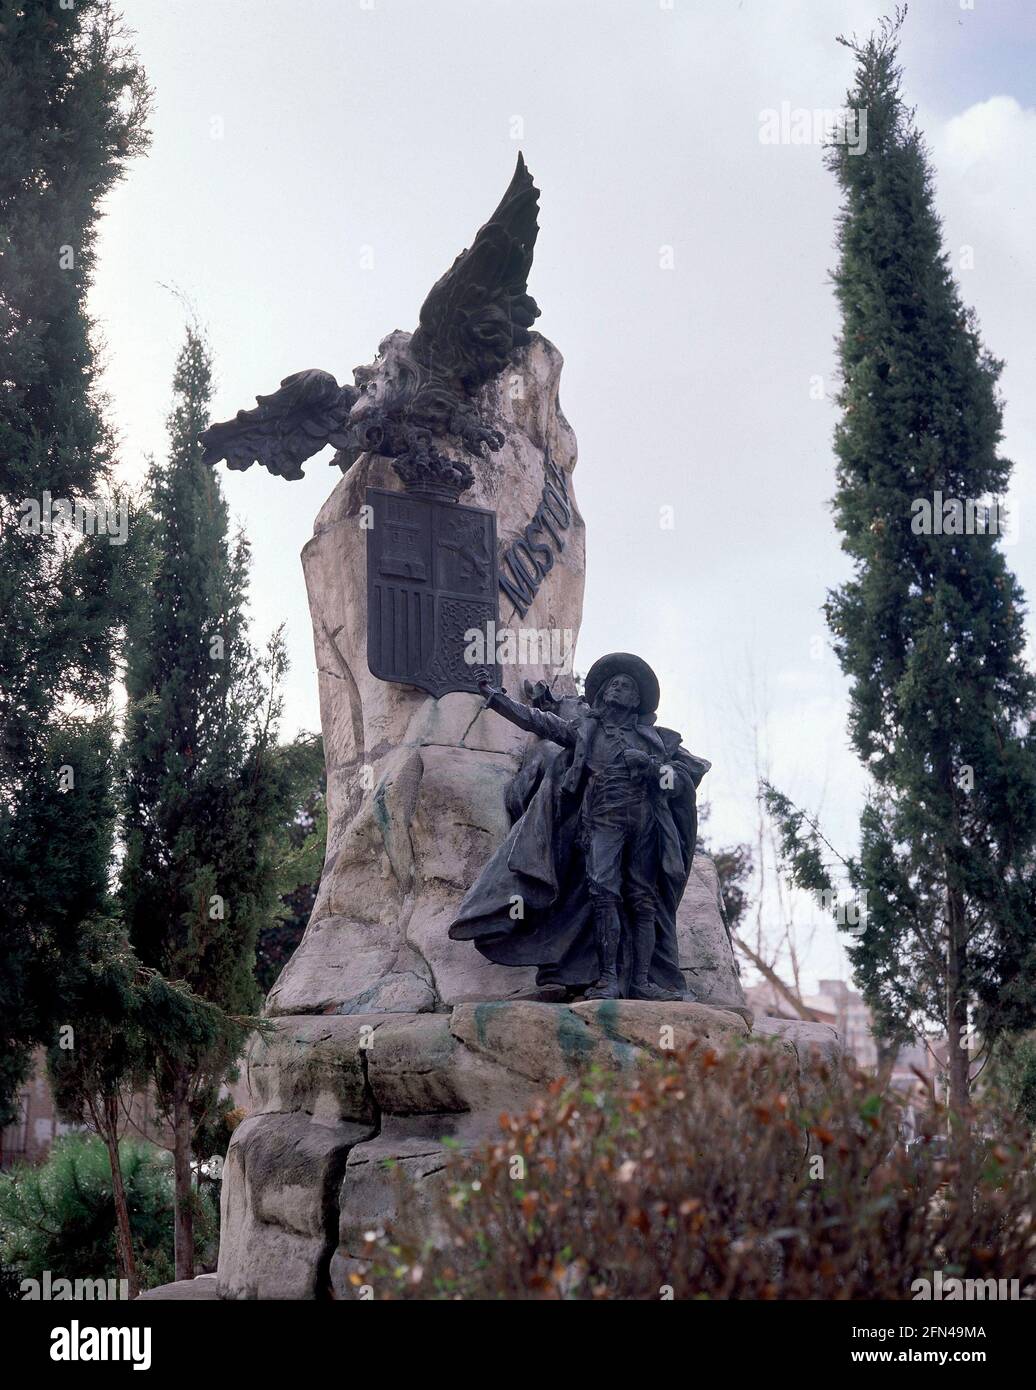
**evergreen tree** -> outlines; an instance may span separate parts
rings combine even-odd
[[[48,527],[48,498],[76,503],[106,495],[112,446],[97,389],[97,366],[85,301],[90,286],[101,200],[122,174],[127,159],[146,148],[149,92],[143,75],[106,0],[82,0],[68,9],[55,0],[0,0],[0,449],[0,869],[0,1124],[9,1120],[34,1044],[49,1043],[64,1011],[60,969],[80,924],[102,907],[112,826],[103,785],[111,736],[105,722],[89,731],[90,710],[107,704],[125,589],[124,547],[110,545],[108,535],[80,537],[71,526]]]
[[[828,156],[843,193],[835,286],[842,317],[835,518],[854,576],[829,596],[826,611],[839,660],[851,683],[850,740],[873,781],[862,819],[860,858],[844,861],[849,882],[866,897],[865,928],[849,951],[857,979],[885,1037],[905,1038],[934,1021],[948,1034],[950,1101],[959,1114],[966,1108],[969,1084],[968,1032],[976,1027],[989,1047],[1003,1030],[1024,1028],[1034,1017],[1036,784],[1033,714],[1036,686],[1025,664],[1024,599],[993,534],[968,525],[966,503],[1004,497],[1012,465],[1000,455],[1001,405],[996,384],[1002,366],[983,347],[973,315],[964,307],[942,247],[928,152],[902,97],[896,46],[904,11],[864,42],[842,39],[857,59],[847,107],[866,114],[866,151],[836,141]],[[814,888],[831,887],[831,865],[817,827],[770,788],[769,807],[778,816],[799,884]]]
[[[216,474],[203,463],[198,437],[207,425],[212,373],[207,351],[197,332],[189,330],[176,367],[168,465],[153,468],[150,483],[155,559],[144,602],[138,605],[127,635],[126,848],[121,899],[129,937],[142,963],[222,1009],[229,1023],[223,1037],[156,1039],[151,1063],[159,1095],[170,1115],[174,1138],[177,1278],[192,1278],[191,1187],[192,1104],[215,1094],[235,1059],[241,1036],[231,1023],[253,1013],[260,1001],[254,975],[256,934],[271,912],[275,894],[274,833],[290,812],[302,749],[277,747],[275,736],[280,706],[278,690],[285,664],[281,634],[276,634],[264,661],[257,660],[248,640],[245,612],[248,550],[244,537],[228,538],[228,514]]]
[[[148,1062],[158,1038],[167,1049],[175,1045],[184,1050],[218,1046],[228,1033],[228,1022],[216,1006],[203,1002],[182,984],[170,984],[154,971],[142,967],[129,946],[118,919],[111,917],[92,920],[82,934],[76,969],[67,988],[76,1024],[49,1049],[48,1070],[57,1109],[65,1119],[91,1128],[104,1143],[109,1160],[115,1221],[115,1247],[120,1278],[126,1279],[131,1299],[139,1292],[139,1277],[133,1239],[133,1221],[122,1162],[122,1141],[133,1094],[148,1085]],[[245,1030],[238,1025],[237,1040],[243,1043]]]
[[[723,915],[728,933],[733,939],[736,935],[751,903],[750,892],[747,882],[751,875],[754,867],[751,847],[745,843],[718,849],[712,855],[719,882]]]
[[[22,1166],[0,1177],[0,1299],[5,1281],[11,1286],[11,1298],[25,1298],[18,1284],[25,1279],[57,1281],[123,1277],[117,1254],[117,1232],[111,1192],[111,1171],[105,1145],[92,1135],[75,1133],[57,1138],[43,1165]],[[141,1287],[152,1287],[172,1280],[172,1190],[168,1163],[154,1145],[131,1138],[120,1143],[120,1167],[124,1180]],[[218,1237],[218,1208],[202,1194],[197,1194],[196,1217],[201,1243],[213,1253]]]
[[[261,927],[257,944],[256,979],[262,992],[267,995],[302,939],[316,899],[326,850],[327,824],[326,781],[322,739],[314,738],[310,746],[311,756],[307,759],[302,748],[299,769],[300,781],[295,810],[289,821],[281,827],[276,854],[276,901],[271,919]]]

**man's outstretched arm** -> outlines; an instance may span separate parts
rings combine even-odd
[[[576,725],[570,722],[512,699],[501,689],[494,687],[488,677],[478,679],[479,688],[486,700],[486,706],[527,732],[535,733],[538,737],[571,747],[576,743]]]

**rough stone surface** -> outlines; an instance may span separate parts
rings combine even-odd
[[[234,1132],[227,1156],[222,1187],[221,1238],[218,1277],[219,1296],[225,1299],[313,1299],[325,1286],[337,1225],[337,1192],[350,1148],[373,1133],[373,1126],[347,1122],[321,1123],[303,1114],[259,1114],[243,1121]]]
[[[748,1026],[739,1015],[692,1003],[655,1004],[629,1000],[589,1001],[567,1006],[531,1002],[461,1005],[454,1010],[450,1030],[470,1051],[493,1060],[540,1089],[553,1080],[589,1065],[619,1067],[634,1064],[639,1052],[681,1048],[694,1038],[713,1043],[748,1034]]]
[[[343,1120],[372,1125],[375,1111],[365,1073],[365,1055],[386,1015],[354,1015],[347,1017],[302,1016],[274,1020],[267,1035],[253,1038],[246,1057],[251,1114],[303,1113],[324,1124]]]
[[[192,1279],[173,1282],[147,1290],[138,1295],[137,1301],[163,1301],[167,1300],[180,1301],[219,1300],[216,1276],[212,1274],[203,1274]]]
[[[729,932],[723,918],[718,873],[710,856],[700,853],[695,856],[685,893],[677,912],[677,934],[681,966],[689,991],[697,1001],[745,1011],[743,1015],[750,1025],[752,1014],[747,1005]]]
[[[798,1063],[799,1092],[802,1103],[812,1103],[822,1097],[826,1076],[834,1072],[841,1064],[844,1056],[842,1042],[836,1029],[829,1025],[821,1023],[764,1016],[755,1018],[752,1035],[765,1039],[772,1044],[793,1050]]]
[[[842,1057],[842,1046],[837,1030],[828,1024],[763,1016],[756,1016],[752,1031],[757,1035],[777,1038],[791,1043],[803,1066],[816,1066],[817,1062],[833,1066],[838,1064]]]
[[[570,1009],[594,1031],[599,1031],[620,1062],[624,1056],[624,1050],[661,1052],[683,1050],[693,1042],[721,1048],[749,1035],[749,1024],[739,1013],[716,1006],[691,1002],[658,1004],[642,1001],[621,1000],[617,1001],[585,1001],[573,1004]]]
[[[338,1246],[330,1264],[330,1285],[336,1297],[356,1296],[345,1281],[353,1261],[363,1256],[367,1231],[381,1232],[389,1220],[396,1238],[419,1245],[426,1239],[438,1240],[441,1234],[434,1221],[433,1204],[447,1181],[448,1150],[436,1137],[412,1132],[403,1124],[354,1149],[346,1166],[340,1194],[341,1217]]]

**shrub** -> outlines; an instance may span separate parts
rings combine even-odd
[[[622,1074],[598,1072],[556,1083],[524,1116],[501,1116],[502,1139],[469,1155],[455,1154],[433,1216],[439,1233],[435,1243],[410,1249],[388,1232],[370,1234],[369,1258],[352,1280],[373,1285],[379,1297],[630,1299],[688,1298],[909,1299],[917,1278],[1020,1279],[1022,1290],[1034,1271],[1036,1187],[1029,1136],[1014,1123],[986,1113],[980,1128],[996,1140],[947,1132],[947,1116],[934,1104],[919,1141],[905,1145],[902,1103],[874,1091],[874,1079],[850,1069],[831,1077],[821,1070],[803,1095],[794,1061],[777,1049],[741,1048],[724,1055],[694,1046],[687,1053]]]
[[[95,1136],[75,1132],[56,1141],[44,1163],[38,1167],[22,1166],[0,1177],[0,1264],[13,1271],[18,1279],[39,1278],[49,1269],[52,1279],[117,1279],[114,1208],[110,1165],[104,1143]],[[173,1174],[167,1154],[149,1144],[125,1139],[120,1145],[133,1240],[142,1289],[173,1279]],[[198,1196],[196,1216],[205,1244],[213,1244],[217,1227],[215,1209],[209,1199]]]

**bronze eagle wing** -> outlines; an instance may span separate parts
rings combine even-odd
[[[410,342],[411,354],[435,379],[458,382],[469,393],[504,368],[514,349],[529,342],[529,329],[541,311],[526,290],[538,231],[537,219],[539,192],[520,153],[514,175],[497,209],[477,233],[470,248],[464,249],[426,297],[420,312],[419,325]]]
[[[205,463],[214,464],[225,458],[229,468],[242,471],[258,461],[272,473],[293,481],[304,476],[301,464],[329,443],[344,448],[350,440],[346,433],[349,414],[360,393],[354,386],[340,385],[331,373],[318,369],[308,369],[285,377],[277,391],[257,397],[256,408],[239,411],[232,420],[211,425],[201,436]]]

